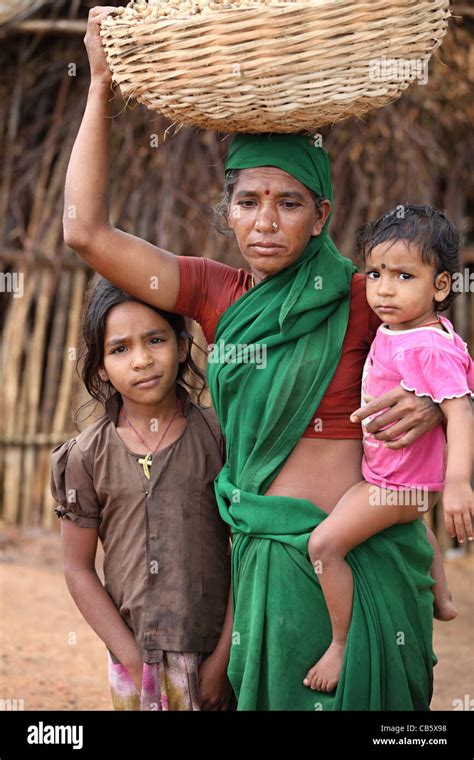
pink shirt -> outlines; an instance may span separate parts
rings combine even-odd
[[[399,384],[419,396],[428,395],[435,402],[474,394],[474,366],[465,342],[454,332],[453,326],[447,318],[440,316],[441,321],[447,332],[434,327],[424,327],[407,330],[390,330],[385,324],[379,327],[364,366],[362,382],[362,394],[380,396]],[[373,435],[364,431],[363,439],[364,453],[361,472],[366,481],[387,488],[417,488],[429,491],[441,491],[444,487],[446,458],[445,447],[446,441],[444,428],[440,425],[419,438],[407,448],[397,451],[384,448],[382,442],[376,440]]]

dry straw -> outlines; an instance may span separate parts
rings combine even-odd
[[[340,0],[298,0],[294,2],[257,3],[238,8],[223,7],[183,18],[172,17],[152,18],[150,10],[110,16],[102,23],[101,33],[110,67],[124,97],[135,99],[174,122],[225,132],[289,132],[315,129],[351,116],[359,116],[394,101],[411,82],[425,80],[429,58],[445,36],[449,15],[448,0],[371,0],[367,2]]]
[[[0,27],[17,22],[32,15],[48,2],[48,0],[0,0]]]

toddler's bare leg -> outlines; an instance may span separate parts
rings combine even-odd
[[[338,682],[351,618],[353,595],[353,578],[351,570],[344,557],[350,550],[370,537],[394,524],[411,521],[419,517],[419,510],[417,506],[406,505],[402,499],[393,498],[394,493],[365,482],[361,481],[348,490],[325,520],[314,530],[308,545],[308,550],[321,584],[331,621],[333,634],[331,645],[322,657],[308,672],[303,683],[313,689],[329,692],[334,690]],[[393,495],[391,499],[387,499],[387,494]]]
[[[444,570],[443,560],[440,547],[436,537],[431,528],[424,522],[427,535],[427,539],[433,548],[434,552],[434,558],[431,567],[431,574],[435,582],[432,591],[434,595],[434,617],[439,620],[446,621],[454,619],[457,615],[457,610],[452,600],[452,596],[449,590]]]

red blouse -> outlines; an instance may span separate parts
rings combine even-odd
[[[343,344],[340,360],[326,392],[303,435],[306,438],[337,439],[362,439],[361,424],[350,422],[349,415],[360,406],[361,381],[363,366],[376,331],[381,322],[368,305],[365,293],[365,275],[355,274],[352,279],[349,321]],[[251,275],[243,269],[237,269],[207,258],[188,256],[177,256],[180,270],[180,287],[177,301],[172,311],[192,318],[200,324],[207,342],[213,344],[216,327],[220,316],[251,287]]]

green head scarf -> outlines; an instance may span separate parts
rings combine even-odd
[[[419,523],[393,527],[390,538],[376,537],[357,548],[348,557],[355,574],[353,625],[336,694],[315,693],[303,685],[303,677],[330,644],[331,632],[326,605],[307,553],[309,534],[327,515],[310,500],[264,495],[316,412],[338,364],[349,317],[351,279],[356,270],[351,261],[341,255],[328,234],[328,222],[319,236],[311,237],[298,259],[282,271],[267,277],[244,294],[220,317],[208,359],[207,374],[212,401],[226,439],[226,463],[214,482],[220,515],[232,528],[232,575],[234,630],[228,674],[242,710],[295,710],[334,709],[365,710],[428,709],[431,684],[432,653],[429,640],[432,608],[429,572],[431,556],[427,540],[415,559],[412,577],[401,553],[405,541],[409,549],[423,534]],[[225,171],[263,166],[278,166],[320,196],[333,200],[328,156],[302,134],[238,135],[232,139],[225,165]],[[411,630],[410,615],[418,615],[424,627],[417,627],[412,649],[404,661],[398,647],[386,646],[394,641],[393,630]],[[381,591],[392,585],[395,592]]]
[[[328,198],[332,204],[333,198],[330,164],[328,155],[322,147],[317,147],[313,138],[302,134],[284,134],[276,133],[251,135],[241,134],[234,136],[230,144],[225,164],[225,172],[235,169],[253,168],[266,165],[280,168],[293,176],[308,188],[320,196]]]

